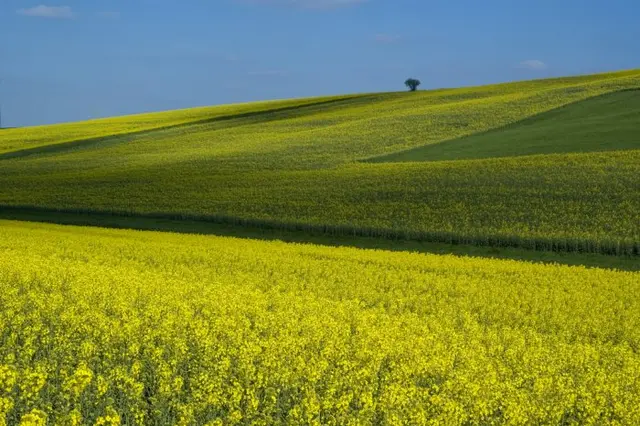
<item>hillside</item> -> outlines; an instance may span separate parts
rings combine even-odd
[[[6,130],[0,134],[0,205],[49,214],[57,210],[189,219],[333,233],[551,250],[631,254],[640,252],[640,179],[640,141],[637,137],[638,91],[622,91],[640,88],[640,70],[606,74],[414,93],[372,94],[207,108],[44,127]]]
[[[572,152],[598,152],[639,148],[640,98],[640,90],[630,90],[602,95],[552,110],[512,124],[507,126],[482,133],[417,148],[372,159],[375,162],[431,161],[487,158]]]
[[[185,127],[225,120],[236,117],[247,117],[264,112],[279,111],[292,111],[304,106],[347,101],[354,96],[300,99],[252,103],[211,107],[205,107],[155,113],[142,114],[105,119],[99,119],[73,123],[65,123],[54,125],[8,129],[0,143],[0,154],[13,151],[21,151],[46,146],[89,140],[98,140],[118,135],[151,133],[155,130]]]

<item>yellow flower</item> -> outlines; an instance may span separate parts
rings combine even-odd
[[[28,414],[23,415],[20,421],[20,426],[45,426],[47,422],[47,417],[46,413],[38,409],[34,409]]]
[[[93,373],[85,364],[81,364],[75,371],[72,376],[68,378],[66,382],[63,385],[63,389],[67,392],[71,393],[74,398],[77,398],[91,382],[93,377]]]
[[[107,412],[104,415],[97,418],[93,426],[119,426],[121,423],[121,419],[118,413],[111,407],[107,407],[105,411]]]

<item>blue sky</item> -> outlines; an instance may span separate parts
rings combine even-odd
[[[0,0],[0,94],[4,126],[24,126],[151,111],[245,101],[359,92],[404,90],[403,81],[410,76],[422,79],[423,88],[454,87],[524,79],[597,72],[640,67],[640,24],[640,0],[314,0],[50,0]]]

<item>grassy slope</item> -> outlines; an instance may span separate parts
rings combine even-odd
[[[637,213],[640,203],[638,172],[640,151],[556,155],[434,163],[361,164],[358,160],[422,145],[436,143],[495,128],[565,104],[612,91],[640,87],[640,71],[429,92],[371,95],[291,109],[253,113],[145,133],[124,135],[29,150],[40,143],[35,135],[25,150],[15,150],[0,157],[0,204],[139,214],[167,214],[212,220],[377,236],[399,236],[442,241],[594,251],[617,252],[621,241],[624,253],[636,251],[640,235]],[[2,132],[0,146],[10,145]],[[54,140],[57,129],[50,128]]]
[[[373,162],[432,161],[488,158],[569,152],[592,152],[640,148],[640,89],[609,94],[579,102],[541,114],[506,127],[482,133],[372,159]]]
[[[195,108],[181,110],[142,114],[53,125],[5,129],[0,140],[0,154],[20,150],[26,150],[40,147],[90,139],[98,139],[118,135],[147,132],[165,128],[177,128],[196,123],[205,123],[215,120],[255,113],[267,110],[279,109],[284,110],[312,104],[318,104],[336,102],[350,99],[355,96],[337,96],[262,102]]]
[[[21,416],[35,408],[43,409],[55,425],[75,409],[91,425],[111,406],[127,425],[142,417],[149,424],[201,424],[217,420],[265,424],[323,424],[374,423],[409,424],[596,423],[638,424],[640,399],[640,273],[494,260],[254,241],[243,239],[56,226],[0,221],[0,358],[4,384],[2,391],[7,424],[18,424]]]

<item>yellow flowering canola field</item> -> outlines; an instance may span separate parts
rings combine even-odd
[[[126,424],[257,424],[389,425],[406,424],[640,424],[640,273],[503,260],[329,247],[204,236],[73,227],[0,221],[0,421],[6,424],[103,425]]]

